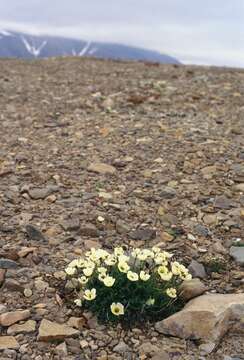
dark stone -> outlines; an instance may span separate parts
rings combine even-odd
[[[89,223],[89,224],[82,225],[80,228],[79,233],[82,236],[97,237],[99,236],[99,232],[95,225]]]
[[[148,240],[152,240],[156,238],[156,230],[148,228],[141,228],[143,229],[138,229],[134,231],[133,231],[128,235],[134,240],[140,240],[144,241]]]
[[[221,209],[230,209],[233,205],[233,201],[227,198],[226,196],[222,195],[217,197],[216,198],[214,203],[214,207]]]
[[[198,224],[194,226],[194,231],[200,236],[208,237],[210,235],[210,231],[209,230],[206,226],[199,224]]]
[[[161,189],[159,196],[162,198],[166,199],[170,199],[174,197],[175,197],[176,193],[176,190],[173,188],[167,186],[163,186]]]
[[[28,193],[31,198],[35,200],[42,199],[44,199],[48,196],[55,192],[59,191],[59,187],[55,185],[51,185],[44,188],[32,188],[28,190]]]
[[[63,220],[60,224],[65,231],[75,231],[79,229],[80,227],[80,222],[78,218],[71,218]]]
[[[31,240],[40,241],[47,241],[46,237],[43,234],[37,227],[31,224],[27,224],[25,228],[29,239]]]
[[[0,258],[0,269],[14,269],[18,268],[19,265],[15,262],[15,261],[3,258]]]

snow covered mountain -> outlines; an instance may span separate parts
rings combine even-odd
[[[150,61],[164,63],[179,64],[178,60],[170,56],[158,52],[130,46],[110,43],[88,42],[81,40],[66,38],[51,36],[38,36],[0,29],[0,57],[17,58],[24,58],[29,59],[62,56],[83,56],[103,58],[138,60]]]

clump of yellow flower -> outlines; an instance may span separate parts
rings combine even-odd
[[[155,246],[150,249],[144,249],[136,248],[126,251],[121,247],[115,247],[113,253],[102,249],[98,249],[92,248],[86,252],[84,257],[73,260],[68,265],[65,270],[66,274],[76,283],[79,290],[78,297],[73,302],[78,306],[92,306],[97,303],[98,307],[104,297],[108,296],[108,303],[107,308],[100,311],[107,311],[106,316],[124,316],[130,309],[130,300],[126,301],[124,298],[124,286],[129,288],[128,296],[133,296],[134,289],[140,289],[139,293],[143,295],[143,289],[149,286],[148,290],[152,288],[152,292],[145,292],[145,297],[140,298],[138,303],[143,302],[141,308],[137,311],[158,311],[161,302],[164,307],[166,298],[170,305],[177,300],[177,290],[179,285],[182,281],[191,279],[191,275],[186,267],[178,262],[171,259],[173,255]],[[117,294],[121,294],[121,301],[119,303],[120,296]]]

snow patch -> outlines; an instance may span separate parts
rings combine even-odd
[[[35,57],[38,57],[40,54],[43,48],[46,46],[47,42],[48,41],[43,41],[43,43],[38,47],[33,46],[35,45],[31,45],[25,37],[21,37],[21,39],[25,46],[27,51],[32,55]]]
[[[13,35],[9,32],[3,29],[0,29],[0,35],[5,36],[11,36]]]
[[[90,49],[88,53],[89,55],[93,55],[97,52],[98,48],[96,47],[94,47]]]
[[[78,55],[82,57],[83,56],[86,54],[90,47],[91,43],[92,42],[87,42],[87,43],[84,47],[78,54]]]

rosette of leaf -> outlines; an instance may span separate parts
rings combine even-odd
[[[112,253],[102,249],[97,250],[93,249],[85,253],[84,257],[71,262],[66,269],[66,273],[72,278],[76,288],[76,297],[74,300],[75,304],[96,314],[99,320],[115,322],[120,321],[130,324],[137,322],[148,320],[150,321],[162,319],[177,311],[182,305],[177,293],[179,286],[183,281],[192,278],[186,268],[178,262],[172,260],[172,255],[155,247],[151,249],[133,249],[129,252],[125,252],[122,247],[116,247]]]

